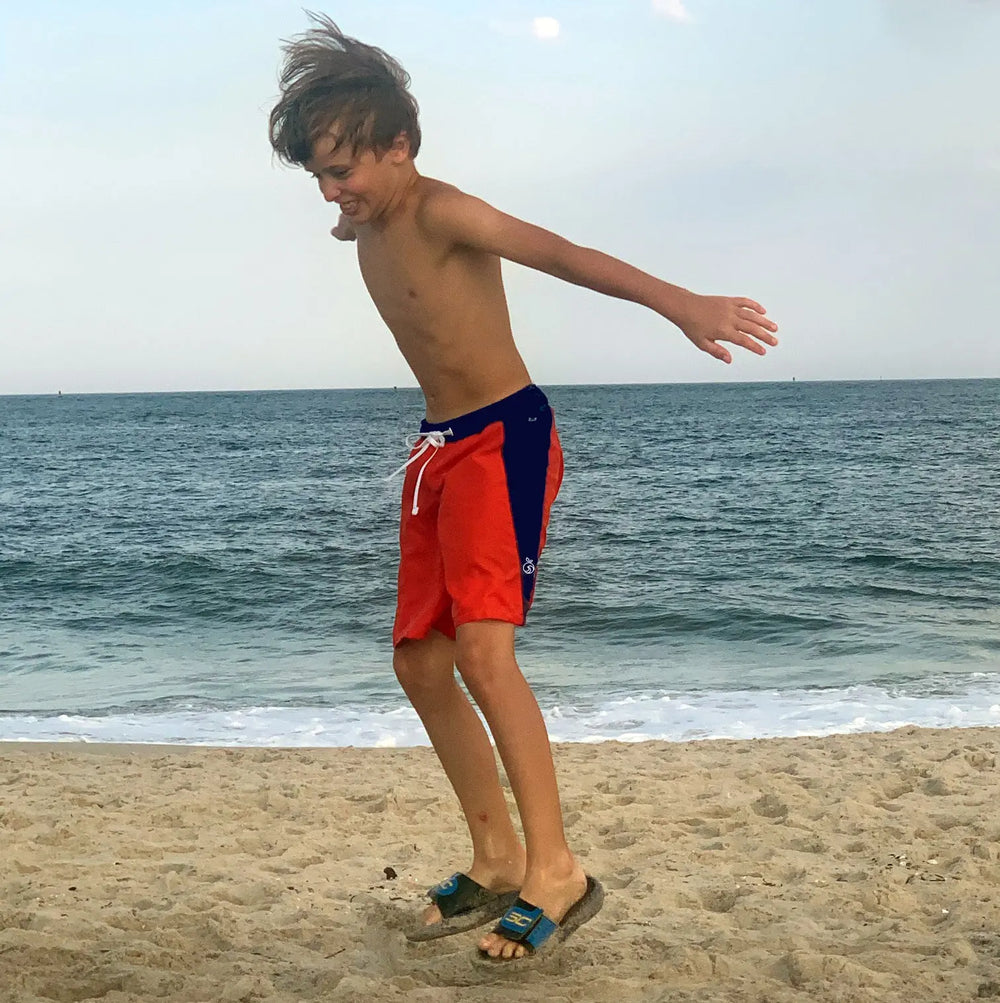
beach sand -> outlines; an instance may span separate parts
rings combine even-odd
[[[403,937],[427,886],[469,863],[466,837],[456,803],[431,749],[232,750],[182,747],[0,744],[0,1000],[7,1001],[365,1001],[755,1001],[961,1001],[1000,998],[1000,729],[904,730],[885,734],[699,743],[579,744],[555,746],[571,843],[608,891],[604,910],[548,958],[484,968],[473,962],[478,931],[414,946]]]

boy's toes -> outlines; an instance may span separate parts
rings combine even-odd
[[[504,938],[500,938],[501,944],[500,957],[506,960],[510,960],[522,958],[527,952],[523,945],[508,941]]]
[[[511,960],[523,957],[527,952],[523,945],[508,940],[500,935],[492,933],[484,937],[479,946],[481,950],[492,958],[497,959]]]

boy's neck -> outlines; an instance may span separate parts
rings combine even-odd
[[[410,193],[421,178],[412,160],[408,160],[405,164],[400,167],[399,177],[395,179],[395,184],[393,190],[382,211],[377,218],[371,220],[369,224],[375,230],[383,229],[390,224],[403,207]]]

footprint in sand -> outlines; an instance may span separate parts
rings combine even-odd
[[[758,816],[777,820],[787,817],[789,810],[787,804],[773,794],[768,793],[763,795],[751,804],[751,808]]]
[[[716,913],[727,913],[733,909],[739,897],[736,891],[729,889],[708,888],[700,890],[699,895],[701,904],[706,910]]]

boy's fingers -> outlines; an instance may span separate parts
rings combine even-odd
[[[773,347],[778,344],[778,339],[767,330],[758,326],[749,326],[740,328],[740,332],[751,337],[759,340]]]
[[[741,320],[771,331],[776,331],[779,327],[773,320],[764,317],[759,313],[753,312],[751,307],[743,307],[739,314]]]
[[[755,333],[751,337],[751,332],[737,331],[731,337],[727,337],[726,340],[759,355],[765,355],[767,350],[754,338],[760,338],[764,340],[762,336]]]
[[[778,327],[771,322],[758,320],[742,315],[736,322],[736,329],[739,333],[753,337],[773,347],[778,344],[778,340],[771,332]]]
[[[753,310],[760,314],[766,314],[766,309],[761,305],[755,301],[747,298],[738,298],[736,302],[739,307]]]
[[[708,341],[700,346],[702,350],[727,364],[731,362],[731,357],[729,352],[722,346],[712,341]]]

